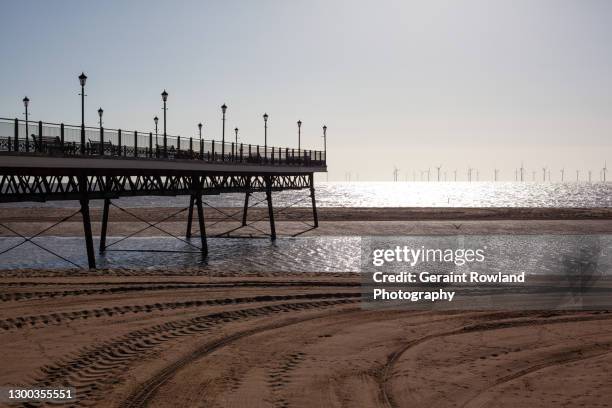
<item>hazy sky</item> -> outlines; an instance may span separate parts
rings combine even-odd
[[[86,121],[94,125],[100,105],[105,111],[106,127],[151,131],[155,114],[161,117],[161,90],[169,91],[168,133],[195,136],[197,122],[204,122],[205,138],[221,139],[220,104],[228,104],[228,130],[239,126],[242,141],[263,144],[263,112],[269,113],[269,144],[297,146],[296,120],[303,120],[302,146],[322,148],[321,125],[327,123],[330,180],[343,180],[347,171],[363,180],[391,180],[393,165],[399,166],[401,177],[442,164],[449,174],[456,168],[463,179],[468,165],[479,168],[481,179],[492,176],[493,167],[502,168],[502,177],[511,180],[522,159],[527,168],[553,167],[553,179],[562,165],[574,174],[576,168],[598,172],[606,159],[612,165],[612,0],[567,0],[331,1],[99,1],[2,1],[0,85],[0,117],[23,117],[22,96],[30,97],[32,119],[79,124],[80,118],[78,75],[83,70],[88,75]]]

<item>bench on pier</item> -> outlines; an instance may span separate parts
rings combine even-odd
[[[59,136],[44,136],[40,137],[34,134],[30,134],[33,141],[35,151],[40,152],[45,152],[53,154],[60,154],[63,152]]]
[[[107,152],[111,155],[116,155],[118,154],[120,150],[120,146],[117,146],[113,145],[111,141],[105,141],[103,144],[103,152]],[[100,142],[98,141],[94,141],[88,138],[88,142],[90,153],[94,154],[100,152]]]
[[[181,151],[176,149],[173,145],[172,145],[167,148],[167,157],[172,159],[177,158],[183,158],[181,155],[180,157]],[[164,150],[163,145],[156,145],[156,151],[157,157],[163,157],[164,155]]]
[[[177,149],[172,145],[167,148],[167,154],[168,158],[177,159],[189,159],[193,160],[196,159],[200,159],[200,154],[193,150],[182,150]],[[163,157],[163,145],[156,144],[152,153],[156,157]]]
[[[188,150],[176,150],[175,154],[174,152],[174,157],[178,159],[196,159],[197,157],[196,153],[194,151]]]

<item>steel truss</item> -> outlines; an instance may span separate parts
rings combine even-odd
[[[26,243],[29,243],[50,254],[72,265],[80,268],[81,266],[54,251],[49,249],[34,241],[34,239],[42,235],[57,226],[69,220],[77,214],[80,213],[80,209],[70,215],[54,223],[50,226],[29,237],[25,236],[14,229],[4,224],[0,223],[0,227],[6,229],[17,237],[23,240],[1,251],[0,252],[0,256],[17,248]]]
[[[190,238],[194,206],[197,211],[201,245],[197,247],[185,240],[190,246],[199,249],[204,259],[208,256],[208,251],[204,215],[204,205],[221,212],[230,218],[235,218],[237,214],[227,214],[203,201],[202,196],[241,192],[245,193],[245,202],[242,214],[242,227],[249,225],[261,220],[255,220],[247,225],[247,214],[249,206],[249,197],[255,192],[264,192],[267,205],[271,239],[276,240],[276,233],[272,192],[287,190],[309,189],[312,203],[314,228],[318,226],[313,173],[291,174],[287,175],[281,174],[240,175],[228,174],[172,174],[168,175],[154,174],[88,174],[86,169],[77,174],[52,174],[52,169],[46,174],[9,173],[0,168],[0,202],[16,202],[58,200],[79,200],[81,207],[79,211],[82,215],[85,243],[90,270],[96,267],[89,203],[93,199],[104,199],[100,241],[100,253],[120,241],[106,245],[106,237],[111,200],[115,198],[131,196],[159,195],[163,196],[190,195],[186,238]],[[150,223],[130,212],[130,214],[148,225],[144,229],[155,228],[169,235],[155,223]],[[15,231],[11,231],[29,242],[33,242]],[[123,211],[128,211],[119,207]]]
[[[247,192],[267,192],[269,179],[271,191],[277,191],[310,188],[310,182],[311,174],[257,176],[245,175],[208,175],[198,176],[198,185],[193,185],[193,175],[146,175],[140,174],[128,175],[35,175],[5,174],[0,176],[0,202],[44,201],[53,200],[79,200],[82,196],[83,192],[79,182],[79,177],[86,177],[86,192],[89,199],[117,198],[126,196],[167,195],[193,195],[198,188],[205,195],[212,195],[224,193]]]

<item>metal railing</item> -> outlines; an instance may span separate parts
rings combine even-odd
[[[130,131],[119,129],[109,129],[94,127],[85,127],[37,121],[28,121],[17,119],[0,118],[0,152],[25,153],[40,155],[63,156],[100,156],[152,159],[183,160],[199,160],[209,162],[277,165],[326,166],[326,155],[324,151],[276,147],[267,147],[251,144],[205,140],[197,138],[166,135],[164,144],[164,135],[150,132]]]

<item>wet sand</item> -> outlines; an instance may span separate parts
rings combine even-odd
[[[381,235],[514,234],[527,234],[548,233],[555,234],[612,233],[612,208],[588,209],[464,208],[322,208],[318,209],[319,228],[313,229],[312,209],[303,208],[291,208],[287,210],[277,210],[275,214],[277,233],[281,236],[339,236]],[[83,228],[81,216],[76,209],[44,208],[0,208],[0,223],[25,235],[32,235],[49,228],[41,235],[52,236],[82,236]],[[135,208],[121,209],[111,206],[108,229],[108,236],[124,236],[138,231],[147,226],[147,222],[175,235],[185,235],[187,222],[187,211],[175,208]],[[242,209],[232,208],[205,209],[207,236],[263,236],[270,230],[266,207],[249,209],[247,227],[242,227]],[[101,210],[96,208],[91,210],[93,234],[99,236],[101,224]],[[163,232],[156,228],[148,228],[134,236],[164,236]],[[0,236],[13,236],[12,232],[0,225]],[[198,230],[195,215],[192,230]],[[71,216],[72,217],[58,225],[52,225]]]
[[[608,406],[612,395],[609,379],[612,368],[612,314],[606,311],[530,312],[488,311],[449,312],[365,310],[360,307],[359,277],[354,274],[305,273],[291,274],[281,271],[259,274],[228,271],[203,271],[195,267],[157,270],[37,271],[0,271],[0,341],[3,346],[0,385],[49,386],[62,384],[77,388],[77,406],[120,407],[204,406],[209,407],[483,407]],[[405,219],[407,212],[377,216],[377,209],[358,216],[346,210],[321,214],[321,227],[306,234],[357,235],[377,233],[544,233],[611,233],[612,221],[608,214],[561,216],[551,219],[484,219],[473,214],[441,220]],[[2,209],[0,222],[37,232],[62,214],[58,212],[34,223],[18,211]],[[133,231],[136,225],[114,213],[113,232]],[[279,218],[278,228],[288,235],[307,225]],[[163,227],[184,232],[184,220],[174,220]],[[162,219],[164,210],[140,215],[151,221]],[[62,234],[80,233],[80,223],[64,228]]]

